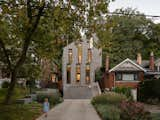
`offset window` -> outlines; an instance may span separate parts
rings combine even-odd
[[[69,65],[67,65],[67,84],[70,84],[71,82],[71,66]]]
[[[80,82],[81,77],[80,70],[81,72],[80,65],[80,64],[77,64],[76,67],[76,82]]]
[[[78,44],[78,63],[82,63],[82,44],[80,44],[82,43]]]
[[[88,49],[88,63],[90,63],[92,59],[92,53],[91,49]]]
[[[68,52],[68,61],[71,65],[72,61],[72,55],[73,57],[72,49],[69,49]]]
[[[86,83],[89,84],[90,82],[90,65],[88,63],[86,66]]]

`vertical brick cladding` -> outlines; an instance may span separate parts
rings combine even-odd
[[[139,81],[143,81],[144,79],[144,73],[145,72],[141,71],[138,73]]]

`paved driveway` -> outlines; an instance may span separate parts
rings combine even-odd
[[[60,104],[55,107],[48,113],[48,117],[46,118],[43,116],[42,116],[36,120],[101,120],[99,116],[97,114],[93,107],[90,103],[90,100],[64,100],[64,102]]]

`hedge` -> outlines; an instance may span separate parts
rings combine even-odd
[[[151,98],[154,99],[159,99],[160,101],[160,80],[156,80],[152,79],[154,80],[146,80],[140,83],[138,91],[138,100],[145,102],[146,101]]]

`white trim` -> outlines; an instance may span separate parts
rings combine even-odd
[[[121,83],[129,83],[127,82],[133,83],[137,83],[142,82],[137,80],[133,81],[134,80],[130,81],[125,81],[121,80],[123,81],[116,81],[114,82]]]
[[[111,72],[115,70],[115,69],[127,61],[128,61],[143,71],[146,72],[146,70],[134,62],[128,58],[126,59],[111,69],[108,71]]]

